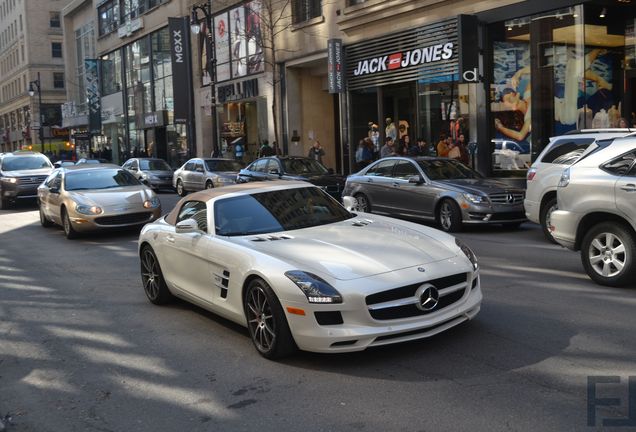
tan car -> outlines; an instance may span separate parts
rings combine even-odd
[[[161,215],[161,204],[154,192],[125,169],[115,165],[101,164],[64,167],[54,170],[38,188],[38,196],[40,220],[43,227],[49,227],[55,224],[63,226],[67,239],[75,238],[79,233],[107,229],[140,226],[158,219]]]

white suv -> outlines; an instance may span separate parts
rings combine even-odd
[[[564,170],[558,185],[558,209],[551,214],[551,228],[553,236],[560,244],[574,250],[580,250],[583,265],[590,278],[602,285],[615,286],[636,285],[636,136],[614,139],[610,146],[608,142],[599,142],[600,146],[587,152],[573,165]]]
[[[540,224],[547,239],[555,242],[549,229],[551,213],[555,210],[557,205],[556,190],[562,171],[576,161],[587,147],[597,140],[610,139],[624,136],[636,130],[632,129],[584,129],[586,130],[575,131],[559,136],[551,138],[549,143],[540,154],[527,172],[527,187],[524,205],[526,217],[531,221]]]

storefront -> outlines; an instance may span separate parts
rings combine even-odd
[[[343,112],[348,118],[342,123],[349,125],[347,131],[349,161],[359,139],[370,137],[378,151],[387,135],[402,141],[407,134],[412,141],[421,138],[427,141],[434,155],[435,144],[444,136],[456,137],[458,132],[466,134],[466,143],[475,137],[476,83],[479,79],[477,42],[474,36],[477,30],[477,20],[470,16],[459,16],[427,26],[385,36],[345,47],[346,55],[347,95]],[[472,42],[464,36],[473,31]]]
[[[489,116],[488,127],[491,142],[481,142],[479,150],[492,155],[492,174],[496,176],[514,175],[516,170],[521,175],[546,145],[551,137],[577,129],[633,126],[636,119],[636,9],[631,2],[617,0],[613,1],[593,1],[563,6],[558,9],[518,15],[523,8],[508,8],[487,13],[480,18],[489,22],[487,26],[487,74]]]

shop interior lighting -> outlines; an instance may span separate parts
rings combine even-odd
[[[599,18],[605,18],[606,16],[606,8],[603,8],[600,14],[599,13]]]

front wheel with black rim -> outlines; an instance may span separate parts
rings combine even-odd
[[[270,286],[263,279],[254,279],[249,284],[245,292],[244,305],[248,328],[252,340],[257,350],[263,357],[273,360],[287,356],[297,349],[290,330],[282,306]]]
[[[542,230],[546,239],[553,243],[558,244],[552,235],[550,228],[551,222],[551,215],[554,211],[558,209],[557,205],[557,201],[556,197],[550,199],[541,207],[539,217]]]
[[[39,216],[40,222],[42,227],[47,228],[52,227],[53,225],[53,223],[48,219],[44,213],[42,208],[40,204],[39,209]]]
[[[63,228],[67,239],[74,239],[78,237],[78,234],[73,227],[70,218],[66,209],[62,209],[62,215]]]
[[[371,212],[371,206],[370,202],[368,198],[365,194],[360,193],[355,195],[356,203],[356,209],[354,210],[362,212],[369,213]]]
[[[169,303],[174,298],[168,288],[162,273],[158,259],[153,249],[149,246],[144,246],[141,251],[140,262],[141,277],[145,293],[150,302],[156,305],[161,305]]]
[[[586,233],[581,244],[581,255],[582,263],[589,277],[597,283],[606,286],[618,287],[633,283],[636,277],[636,267],[634,261],[636,257],[636,240],[632,231],[626,227],[617,223],[603,222],[594,226]]]
[[[181,179],[178,179],[177,182],[176,187],[176,191],[179,196],[184,197],[187,193],[184,187],[183,183]]]
[[[438,209],[437,220],[443,231],[450,232],[457,232],[461,230],[462,224],[462,220],[461,211],[457,203],[449,199],[445,199],[440,205]]]

